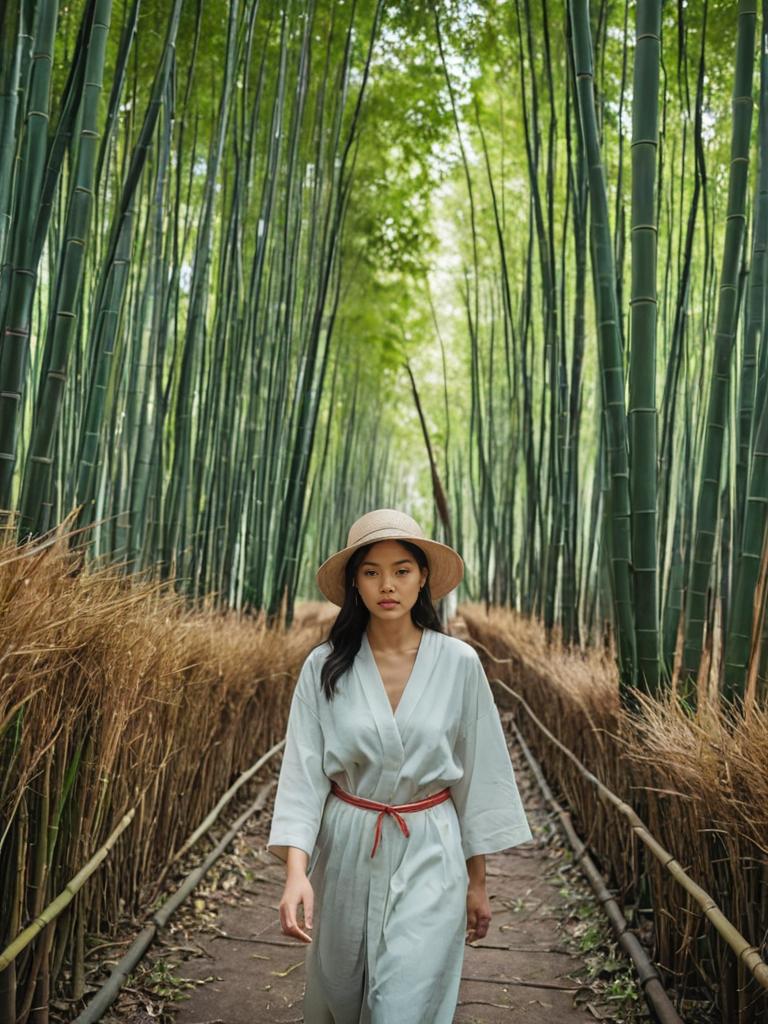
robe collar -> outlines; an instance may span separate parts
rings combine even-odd
[[[418,651],[411,671],[394,714],[365,630],[358,654],[364,691],[385,751],[396,753],[400,764],[404,758],[404,739],[408,720],[425,689],[429,675],[427,668],[428,654],[432,641],[434,631],[424,627],[420,640]]]

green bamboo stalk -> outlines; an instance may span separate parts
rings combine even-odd
[[[32,876],[31,881],[31,916],[36,917],[43,910],[47,890],[49,855],[48,848],[50,813],[50,797],[52,752],[50,748],[46,754],[41,790],[35,802]],[[26,978],[26,989],[19,1016],[23,1021],[30,1017],[37,1024],[46,1024],[49,999],[49,968],[48,957],[52,934],[51,928],[47,927],[36,945],[31,966]]]
[[[617,306],[619,313],[618,325],[621,337],[622,351],[626,350],[626,344],[624,320],[624,259],[626,248],[626,221],[624,179],[624,134],[622,121],[624,114],[624,103],[627,90],[627,76],[630,4],[625,4],[623,13],[621,74],[619,82],[619,109],[617,123],[617,156],[615,176],[614,231],[614,242]],[[604,38],[601,44],[601,64],[604,72],[604,58],[606,46]],[[608,33],[608,10],[603,19],[603,32]],[[637,106],[633,100],[632,109],[633,123],[636,115]],[[601,79],[600,96],[605,96],[605,86]],[[635,49],[635,72],[638,53]],[[605,184],[614,184],[611,180]],[[605,132],[603,127],[602,136]]]
[[[18,170],[20,185],[17,191],[9,237],[10,257],[6,306],[0,309],[0,446],[0,510],[10,510],[13,506],[12,488],[28,354],[33,300],[37,278],[37,264],[30,221],[38,206],[44,172],[50,101],[50,84],[55,34],[58,15],[58,0],[51,0],[41,6],[36,24],[23,145]]]
[[[130,264],[135,196],[147,158],[159,111],[173,64],[175,45],[183,0],[175,0],[169,16],[165,42],[141,130],[132,154],[129,168],[112,229],[110,244],[97,292],[96,305],[96,329],[91,343],[93,347],[90,363],[93,367],[78,445],[76,482],[73,498],[82,507],[78,522],[79,526],[91,523],[95,517],[95,487],[102,425],[113,398],[115,372],[113,359],[117,341],[117,330]]]
[[[733,112],[726,226],[720,275],[713,366],[709,390],[700,480],[697,497],[694,551],[686,598],[685,637],[681,678],[681,697],[695,704],[695,680],[701,658],[707,598],[712,565],[726,427],[726,412],[731,357],[736,329],[739,266],[744,234],[746,193],[749,164],[749,146],[753,105],[752,90],[756,13],[756,0],[740,0],[739,4],[732,104]]]
[[[6,923],[2,938],[6,941],[16,933],[23,919],[27,879],[26,862],[29,821],[27,806],[26,793],[22,792],[19,803],[19,809],[14,831],[12,849],[15,849],[15,856],[9,856],[6,860],[6,874],[2,890],[3,918]],[[12,960],[5,964],[0,961],[0,1009],[4,1020],[16,1021],[17,982],[16,964]]]
[[[613,593],[613,605],[622,698],[627,701],[636,682],[636,648],[630,574],[630,513],[626,414],[624,402],[624,379],[613,253],[608,220],[607,196],[599,142],[593,88],[592,46],[588,0],[569,0],[569,12],[580,125],[587,159],[589,177],[593,273],[598,321],[600,370],[603,399],[603,418],[610,469],[611,509],[609,520]]]
[[[738,696],[743,699],[746,681],[746,671],[752,643],[753,602],[762,558],[763,542],[766,526],[766,505],[768,501],[768,403],[764,399],[751,460],[740,556],[738,560],[729,627],[725,642],[722,695],[725,701],[733,703]]]
[[[44,928],[56,918],[73,899],[76,894],[99,867],[109,854],[116,841],[134,818],[136,811],[134,806],[120,820],[107,839],[88,861],[70,880],[63,889],[8,946],[0,952],[0,971],[4,971]]]
[[[559,291],[556,268],[553,233],[554,229],[553,199],[555,175],[555,142],[556,122],[546,3],[541,6],[546,75],[550,105],[545,190],[546,202],[542,201],[538,180],[539,140],[541,132],[538,115],[537,83],[535,72],[535,50],[531,26],[532,18],[529,2],[525,0],[526,41],[532,88],[530,111],[528,102],[522,40],[523,34],[518,0],[516,0],[518,56],[523,114],[523,126],[537,240],[543,304],[543,322],[542,326],[543,354],[548,380],[550,426],[547,483],[547,498],[552,508],[551,525],[542,554],[542,571],[543,583],[540,593],[540,609],[548,635],[554,626],[557,575],[562,555],[563,513],[562,487],[567,399],[567,386],[564,381],[565,369],[560,361],[561,349],[558,303]],[[546,428],[542,422],[542,438]]]
[[[632,253],[631,298],[631,345],[629,367],[629,389],[630,481],[633,584],[638,680],[651,694],[659,689],[659,638],[657,600],[656,506],[657,502],[655,377],[656,373],[657,264],[656,167],[658,140],[658,103],[661,18],[662,0],[638,0],[636,8],[635,51],[633,89],[631,249]]]
[[[23,48],[31,42],[30,27],[27,20],[31,11],[31,4],[13,0],[0,7],[0,257],[5,253],[6,238],[10,227],[10,210],[13,175],[13,161],[15,156],[16,124]],[[0,272],[0,282],[5,275]],[[0,287],[0,297],[4,288]]]
[[[708,233],[706,217],[706,172],[702,136],[705,70],[705,44],[708,8],[708,0],[703,0],[701,15],[701,40],[696,77],[696,92],[693,117],[694,171],[694,185],[687,216],[684,243],[680,246],[678,280],[662,401],[659,468],[659,551],[667,551],[667,537],[670,519],[673,525],[673,537],[670,556],[664,574],[668,581],[666,588],[662,589],[663,647],[664,675],[671,676],[680,617],[684,607],[683,597],[686,566],[683,548],[688,549],[689,517],[685,515],[671,515],[673,482],[677,484],[678,494],[675,507],[690,507],[690,494],[692,477],[689,444],[691,403],[681,402],[683,439],[676,439],[676,424],[681,373],[684,369],[684,341],[686,336],[694,266],[694,243],[701,199],[704,198],[705,238]],[[686,124],[690,121],[691,115],[686,73],[684,80]],[[681,453],[677,463],[683,467],[683,473],[674,472],[676,450]],[[680,19],[679,32],[683,33],[685,11],[679,10]],[[683,35],[683,60],[688,62]]]
[[[523,535],[521,562],[523,566],[524,594],[522,608],[525,614],[531,614],[539,584],[539,571],[535,546],[536,536],[543,537],[541,499],[538,475],[535,462],[535,433],[533,421],[534,396],[532,382],[532,371],[529,367],[529,348],[532,344],[531,306],[532,302],[533,272],[532,261],[526,261],[522,299],[520,308],[518,334],[520,342],[520,373],[523,389],[523,434],[526,488],[526,528]],[[533,229],[533,211],[529,207],[528,218],[528,250],[532,247]]]
[[[153,468],[161,464],[158,456],[163,422],[163,403],[160,372],[166,337],[166,291],[172,293],[176,287],[169,263],[169,254],[165,239],[163,216],[166,193],[170,186],[168,179],[171,162],[171,98],[169,94],[164,101],[156,176],[152,199],[151,269],[147,275],[146,294],[148,306],[147,322],[141,347],[134,347],[136,389],[133,405],[139,412],[133,417],[135,425],[128,438],[128,451],[134,453],[130,474],[129,505],[131,512],[126,543],[128,566],[136,570],[142,569],[152,561],[152,523],[158,521],[159,510],[152,501],[150,490]]]
[[[73,57],[60,106],[60,112],[49,144],[44,177],[40,191],[39,206],[34,224],[33,262],[39,262],[51,223],[55,200],[63,183],[63,173],[65,156],[72,148],[78,113],[81,109],[86,79],[86,64],[88,60],[88,40],[91,35],[97,0],[87,0],[79,26]],[[49,259],[49,265],[53,266],[52,255]],[[58,242],[58,238],[53,236],[52,241]]]
[[[564,511],[566,530],[563,594],[563,639],[566,644],[580,644],[579,603],[579,581],[583,579],[583,572],[578,571],[578,547],[580,507],[578,462],[581,430],[580,408],[582,397],[582,380],[586,332],[585,319],[587,264],[587,172],[583,142],[580,132],[576,132],[576,153],[574,158],[572,132],[572,108],[575,77],[572,66],[572,51],[568,47],[567,58],[565,123],[568,175],[568,194],[572,209],[575,282],[573,301],[572,328],[572,352],[567,454],[564,471]],[[563,244],[563,258],[565,262],[568,247]],[[566,276],[564,267],[561,276],[565,284]]]
[[[506,370],[501,382],[497,374],[494,378],[493,357],[489,361],[489,384],[486,400],[492,409],[497,396],[503,417],[501,430],[492,428],[490,418],[487,433],[491,442],[498,433],[501,450],[498,456],[491,454],[490,464],[509,468],[510,480],[501,486],[501,496],[498,503],[501,522],[495,529],[493,535],[498,549],[494,556],[495,601],[500,604],[515,603],[515,582],[507,552],[513,550],[516,470],[521,442],[518,432],[512,430],[515,414],[515,397],[513,388],[511,367],[513,338],[515,334],[511,272],[509,268],[502,210],[504,182],[502,177],[500,201],[494,181],[489,150],[479,109],[475,103],[476,125],[481,141],[488,185],[491,196],[496,241],[499,255],[499,273],[498,286],[501,296],[502,324]],[[515,439],[509,443],[504,433],[505,429],[512,432]],[[446,449],[449,443],[446,437]]]
[[[57,265],[59,276],[55,290],[56,302],[46,343],[43,365],[43,385],[36,405],[37,411],[27,454],[20,501],[20,531],[23,538],[29,530],[38,533],[44,531],[43,511],[48,494],[54,440],[61,409],[70,351],[77,319],[77,308],[83,273],[84,254],[89,234],[98,138],[98,117],[112,7],[112,0],[97,0],[87,50],[82,108],[79,119],[79,138],[60,256]]]
[[[763,0],[760,55],[760,93],[758,127],[759,159],[753,232],[752,267],[750,273],[741,378],[739,384],[738,453],[735,508],[736,560],[735,578],[723,659],[723,699],[729,703],[744,697],[753,647],[753,608],[761,562],[766,519],[765,504],[768,499],[768,403],[764,392],[755,389],[758,358],[757,340],[763,334],[766,322],[766,288],[768,232],[768,100],[766,93],[768,78],[768,42],[767,3]]]

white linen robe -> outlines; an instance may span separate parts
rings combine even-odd
[[[532,838],[518,790],[499,715],[481,662],[473,647],[459,639],[424,628],[413,668],[394,714],[365,632],[353,666],[337,680],[336,695],[329,703],[320,687],[320,671],[331,644],[320,644],[305,659],[293,696],[267,849],[284,861],[290,845],[309,853],[308,875],[314,890],[313,941],[306,946],[305,1024],[451,1024],[457,1002],[465,943],[468,871],[464,859],[507,849]],[[406,838],[395,819],[385,814],[376,855],[370,858],[378,812],[349,804],[329,792],[332,779],[351,794],[390,804],[408,803],[451,786],[452,799],[427,809],[402,814],[411,834]]]

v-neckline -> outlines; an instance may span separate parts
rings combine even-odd
[[[397,720],[400,710],[413,682],[425,644],[426,627],[423,627],[417,651],[410,673],[406,681],[395,709],[393,709],[381,674],[368,638],[367,630],[363,630],[363,641],[366,645],[372,666],[378,679],[381,691],[393,720]]]

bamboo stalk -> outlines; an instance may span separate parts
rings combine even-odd
[[[90,229],[98,130],[98,115],[105,61],[105,54],[112,13],[112,0],[100,0],[95,9],[91,31],[86,48],[84,97],[80,114],[80,136],[59,264],[59,283],[55,291],[57,298],[52,327],[46,338],[44,376],[37,405],[39,411],[35,421],[27,455],[20,504],[21,533],[37,525],[37,533],[46,527],[40,518],[43,513],[45,495],[49,487],[54,441],[71,348],[71,339],[77,320],[77,304],[82,282],[85,249]]]
[[[752,605],[752,631],[747,669],[747,675],[744,691],[744,718],[748,718],[753,709],[758,698],[757,685],[757,675],[759,663],[760,647],[760,639],[762,635],[766,617],[766,597],[768,593],[768,520],[764,526],[762,552],[757,580]]]
[[[601,152],[594,95],[594,75],[591,31],[588,0],[568,0],[570,43],[572,47],[579,121],[587,160],[590,196],[590,222],[593,277],[598,323],[598,346],[602,400],[602,415],[610,475],[610,504],[605,535],[610,544],[613,615],[616,632],[620,674],[620,690],[624,701],[631,702],[637,667],[634,614],[631,596],[630,566],[631,560],[630,527],[631,507],[628,482],[628,444],[624,388],[624,376],[613,248],[609,223],[605,173]]]
[[[51,0],[39,8],[34,24],[35,31],[32,69],[29,77],[24,139],[19,155],[19,175],[8,245],[10,260],[7,298],[0,292],[0,323],[2,342],[0,350],[0,449],[4,455],[0,462],[0,510],[13,509],[12,486],[25,388],[34,295],[37,279],[37,263],[34,232],[30,230],[29,211],[37,209],[43,181],[50,106],[50,82],[53,64],[53,51],[59,12],[58,0]],[[8,513],[4,511],[0,517],[0,524],[7,521]]]
[[[756,12],[756,0],[739,0],[737,33],[732,96],[732,125],[728,190],[727,222],[723,246],[718,296],[714,359],[707,404],[701,478],[697,496],[695,540],[687,593],[685,621],[686,626],[681,679],[683,698],[693,703],[696,696],[694,682],[702,656],[706,619],[707,597],[710,587],[719,493],[722,470],[722,453],[726,435],[726,408],[732,348],[734,344],[738,314],[738,271],[745,231],[747,178],[748,174],[753,101],[752,90]]]
[[[62,891],[0,954],[0,971],[6,968],[39,933],[59,915],[72,900],[85,883],[107,857],[115,842],[132,821],[136,811],[135,807],[126,813],[105,842],[67,884]]]
[[[222,810],[242,786],[276,753],[285,746],[285,738],[275,745],[238,777],[236,781],[223,795],[197,828],[173,854],[159,876],[155,884],[155,892],[160,887],[171,866],[196,844],[199,839],[206,833],[217,819]]]
[[[656,168],[658,141],[658,104],[662,6],[661,0],[638,0],[636,7],[636,45],[634,70],[632,120],[631,331],[632,343],[630,357],[628,427],[629,431],[632,565],[638,683],[653,695],[659,687],[660,677],[657,599],[657,457],[656,362],[657,278]]]
[[[191,872],[174,893],[153,913],[151,921],[139,934],[127,951],[113,969],[109,978],[72,1024],[95,1024],[115,999],[124,981],[141,958],[159,930],[164,927],[177,908],[190,894],[232,841],[249,817],[261,809],[275,781],[271,780],[262,787],[253,803],[235,821],[225,835],[198,867]]]

